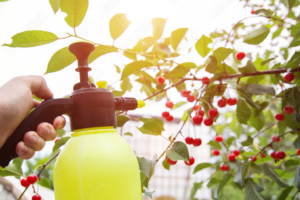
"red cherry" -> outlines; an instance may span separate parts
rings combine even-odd
[[[41,200],[42,199],[40,195],[34,195],[33,197],[32,195],[32,200]]]
[[[182,97],[187,97],[191,92],[192,91],[182,90],[180,93]]]
[[[208,111],[208,115],[212,118],[216,117],[218,114],[218,113],[217,109],[213,108]]]
[[[236,105],[237,101],[236,98],[230,98],[227,100],[227,104],[231,106]]]
[[[277,159],[276,152],[274,150],[270,155],[273,159]]]
[[[220,151],[218,150],[213,150],[212,153],[215,157],[216,156],[220,155]]]
[[[165,119],[167,120],[166,121],[170,122],[173,121],[174,117],[171,115]]]
[[[190,93],[187,97],[187,101],[190,102],[196,101],[195,100],[195,96],[191,94]]]
[[[286,106],[284,109],[284,112],[287,114],[293,114],[294,110],[294,108],[290,106]]]
[[[255,10],[253,8],[251,11],[251,14],[255,14]]]
[[[162,117],[165,118],[169,117],[170,115],[170,113],[165,111],[165,112],[162,113]]]
[[[202,144],[202,140],[200,138],[196,138],[195,140],[194,138],[193,145],[196,146],[194,147],[199,146]]]
[[[277,143],[281,141],[281,140],[280,136],[277,140],[276,137],[277,139],[277,136],[274,136],[273,135],[272,140]],[[276,141],[275,140],[276,138]]]
[[[221,100],[218,101],[218,105],[220,108],[225,107],[227,103],[225,102],[227,101],[225,101],[221,99]]]
[[[165,77],[161,76],[158,76],[157,78],[157,82],[160,84],[164,84],[165,82]]]
[[[167,101],[165,105],[166,105],[167,108],[172,108],[174,105],[174,103],[170,101]]]
[[[56,143],[62,138],[59,137],[55,139],[55,143]]]
[[[193,144],[194,139],[191,137],[186,137],[185,139],[186,143],[190,145]]]
[[[174,161],[168,158],[167,159],[169,164],[171,165],[175,165],[177,162],[178,161]]]
[[[292,82],[293,81],[295,77],[293,73],[289,73],[285,75],[284,78],[286,82]]]
[[[257,161],[257,157],[251,156],[250,157],[250,158],[252,162],[256,162]]]
[[[193,110],[196,111],[201,109],[202,108],[201,105],[197,105],[195,106],[194,106]]]
[[[263,159],[264,158],[267,156],[265,155],[261,152],[260,155]]]
[[[243,60],[245,58],[246,54],[243,52],[238,52],[236,55],[236,59],[239,60]]]
[[[204,119],[204,124],[207,126],[211,126],[213,123],[213,119],[211,118],[208,118]]]
[[[215,140],[217,141],[215,142],[222,142],[223,141],[223,137],[221,135],[217,135],[219,136],[216,136]]]
[[[28,179],[25,178],[21,179],[21,185],[24,187],[29,187],[30,185],[27,180]]]
[[[228,171],[229,170],[229,166],[225,164],[219,168],[223,171]]]
[[[209,84],[210,83],[210,79],[207,77],[203,77],[202,79],[202,83],[205,84]]]
[[[300,149],[299,150],[298,148],[297,153],[300,157]]]
[[[279,159],[284,159],[286,157],[286,153],[283,151],[279,151],[276,153],[276,157]]]
[[[285,120],[284,119],[284,115],[280,113],[279,113],[275,115],[275,119],[279,121]]]
[[[194,164],[195,160],[193,157],[192,157],[191,156],[188,164],[186,161],[184,161],[186,165],[190,166]]]
[[[260,7],[263,7],[263,5],[260,5]]]
[[[228,160],[232,162],[233,161],[235,161],[235,155],[233,154],[229,154],[228,156]]]
[[[204,114],[205,114],[203,110],[197,110],[196,113],[196,115],[204,116]]]
[[[194,124],[199,125],[202,123],[203,119],[203,117],[199,115],[197,115],[193,117],[193,120]]]
[[[34,184],[37,180],[37,176],[33,174],[31,176],[30,174],[27,178],[28,183],[30,184]]]
[[[240,151],[238,150],[234,150],[233,153],[235,156],[239,156],[240,155]]]

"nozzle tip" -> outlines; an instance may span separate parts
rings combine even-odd
[[[145,102],[142,100],[137,100],[137,104],[138,102],[137,108],[143,108],[145,106]]]
[[[107,83],[107,81],[99,81],[95,84],[99,87],[97,88],[104,88],[105,90]]]

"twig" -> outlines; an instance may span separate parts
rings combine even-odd
[[[257,134],[252,137],[253,139],[262,133],[275,125],[279,123],[280,122],[276,122],[272,124],[267,127],[261,131],[257,133]]]
[[[38,172],[37,177],[39,178],[41,174],[48,164],[54,160],[60,153],[60,150],[58,153],[54,155],[51,159],[46,162],[48,163],[43,164],[43,165],[42,169]]]
[[[24,190],[17,200],[21,200],[22,197],[29,187],[25,188]]]

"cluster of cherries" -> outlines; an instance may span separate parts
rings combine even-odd
[[[189,162],[184,161],[187,166],[192,166],[195,162],[195,161],[194,157],[190,157]],[[169,164],[172,165],[176,165],[177,163],[177,161],[174,161],[168,158],[167,159]]]
[[[294,108],[290,106],[287,106],[283,109],[284,113],[289,114],[293,114],[294,112]],[[275,115],[275,119],[279,121],[285,120],[284,119],[284,115],[281,113],[279,113]]]
[[[170,122],[174,120],[174,117],[171,115],[170,114],[168,111],[164,111],[162,114],[162,117],[166,119],[166,121]],[[172,107],[173,109],[174,103],[171,101],[167,101],[165,105],[166,105],[166,107],[171,109]]]
[[[34,185],[32,184],[36,183],[37,179],[37,176],[33,174],[31,175],[30,175],[26,178],[21,179],[21,184],[22,186],[27,188],[28,187],[31,185]],[[40,200],[42,199],[40,195],[37,194],[32,196],[32,200]]]

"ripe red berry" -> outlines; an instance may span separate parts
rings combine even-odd
[[[166,105],[167,108],[172,108],[174,105],[174,103],[170,101],[167,101],[165,105]]]
[[[289,73],[285,75],[284,78],[286,82],[292,82],[293,81],[295,77],[293,73]]]
[[[277,138],[276,134],[275,136],[272,137],[272,139],[273,141],[277,143],[281,141],[281,140],[280,136],[277,140],[276,138]],[[274,140],[276,139],[276,140],[276,141]]]
[[[170,122],[173,121],[174,117],[171,115],[165,119],[167,120],[166,121]]]
[[[193,110],[196,111],[201,109],[202,108],[201,105],[197,105],[195,106],[194,106]]]
[[[56,143],[62,138],[59,137],[55,139],[55,143]]]
[[[41,200],[42,199],[40,195],[33,195],[32,198],[32,200]]]
[[[202,140],[199,138],[195,138],[193,142],[193,145],[196,146],[200,146],[202,144]]]
[[[276,153],[276,157],[279,159],[284,159],[286,157],[286,153],[283,151],[279,151]]]
[[[165,77],[161,76],[158,76],[157,78],[157,82],[160,84],[164,84],[165,82]]]
[[[227,101],[225,101],[221,99],[221,100],[218,101],[218,105],[220,108],[225,107],[227,103],[225,102]]]
[[[191,94],[190,93],[187,97],[187,101],[190,102],[196,101],[195,100],[195,96]]]
[[[169,164],[171,165],[175,165],[177,162],[178,161],[174,161],[168,158],[167,159]]]
[[[294,110],[294,108],[290,106],[286,106],[284,109],[284,112],[287,114],[293,114]]]
[[[237,101],[236,98],[230,98],[227,100],[227,104],[231,106],[236,105]]]
[[[229,154],[228,156],[228,160],[232,162],[233,161],[235,161],[235,155],[233,154]]]
[[[37,180],[37,176],[33,174],[31,176],[30,174],[27,178],[28,183],[30,184],[34,184]]]
[[[208,118],[204,119],[204,124],[207,126],[211,126],[213,123],[213,119],[211,118]]]
[[[255,10],[253,8],[251,11],[251,14],[255,14]]]
[[[221,135],[217,135],[219,136],[216,136],[215,140],[217,141],[215,142],[222,142],[223,141],[223,137]]]
[[[246,54],[243,52],[238,52],[236,55],[236,59],[239,60],[243,60],[241,59],[245,58]]]
[[[263,159],[264,158],[267,156],[265,155],[261,152],[260,155]]]
[[[202,83],[205,84],[209,84],[210,83],[210,79],[207,77],[203,77],[202,79]]]
[[[300,149],[299,150],[298,148],[297,153],[300,157]]]
[[[205,112],[202,110],[197,110],[196,113],[196,115],[204,116]]]
[[[190,166],[194,164],[195,160],[193,157],[190,157],[190,159],[188,163],[185,161],[184,161],[186,165]]]
[[[191,137],[186,137],[185,139],[186,143],[190,145],[193,144],[194,139]]]
[[[21,179],[21,185],[24,187],[29,187],[30,185],[27,180],[28,179],[25,178]]]
[[[191,92],[192,91],[182,90],[180,93],[182,97],[187,97]]]
[[[208,115],[212,118],[216,117],[218,114],[218,113],[217,109],[213,108],[208,111]]]
[[[240,155],[240,151],[238,150],[234,150],[233,153],[235,156],[239,156]]]
[[[250,158],[252,162],[256,162],[257,161],[257,157],[251,156],[250,157]]]
[[[199,125],[202,123],[203,119],[203,117],[199,115],[197,115],[193,117],[193,120],[194,124]]]
[[[216,156],[220,155],[220,151],[218,150],[213,150],[212,153],[215,157]]]
[[[170,113],[166,111],[162,113],[162,117],[165,118],[169,117],[170,115]]]
[[[273,159],[277,159],[276,152],[274,150],[270,155]]]
[[[275,119],[279,121],[285,120],[284,119],[284,115],[280,113],[279,113],[275,115]]]
[[[229,166],[225,164],[219,168],[223,171],[228,171],[229,170]]]

